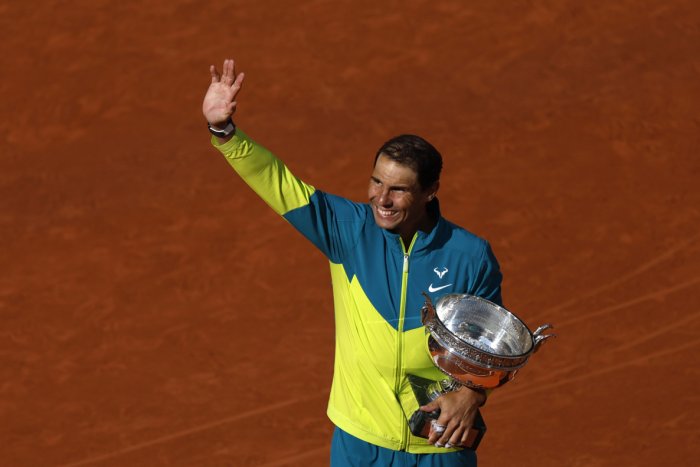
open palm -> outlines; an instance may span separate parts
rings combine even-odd
[[[208,122],[214,126],[223,126],[234,113],[237,105],[236,97],[241,88],[244,77],[243,72],[236,75],[234,59],[225,59],[223,66],[223,71],[221,76],[214,65],[210,65],[211,83],[204,98],[202,109],[204,115]]]

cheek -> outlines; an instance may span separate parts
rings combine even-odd
[[[403,201],[401,205],[402,209],[408,214],[412,215],[416,214],[420,214],[421,210],[420,206],[418,206],[414,199],[408,197],[405,199],[401,201]]]
[[[376,186],[376,185],[371,183],[368,188],[368,197],[370,200],[381,197],[381,187]]]

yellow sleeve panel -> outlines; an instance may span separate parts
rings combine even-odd
[[[238,128],[233,138],[225,143],[219,145],[213,136],[212,143],[224,156],[229,163],[241,177],[274,211],[281,215],[300,207],[307,205],[311,196],[314,192],[315,188],[296,178],[286,166],[268,150],[255,142]]]

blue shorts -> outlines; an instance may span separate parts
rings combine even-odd
[[[440,454],[413,454],[402,451],[396,451],[371,444],[357,438],[336,427],[332,438],[330,463],[331,467],[422,467],[477,467],[477,459],[475,451],[465,450]]]

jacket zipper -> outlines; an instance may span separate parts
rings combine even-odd
[[[395,380],[394,390],[400,407],[399,396],[403,372],[403,330],[405,318],[405,314],[409,265],[409,260],[410,254],[417,238],[417,232],[414,236],[407,251],[403,242],[399,236],[399,240],[403,253],[403,262],[401,288],[400,310],[397,328],[396,348],[397,350]],[[409,437],[408,434],[408,425],[404,424],[401,437],[400,451],[405,451],[407,447]],[[404,416],[402,410],[400,416]]]

